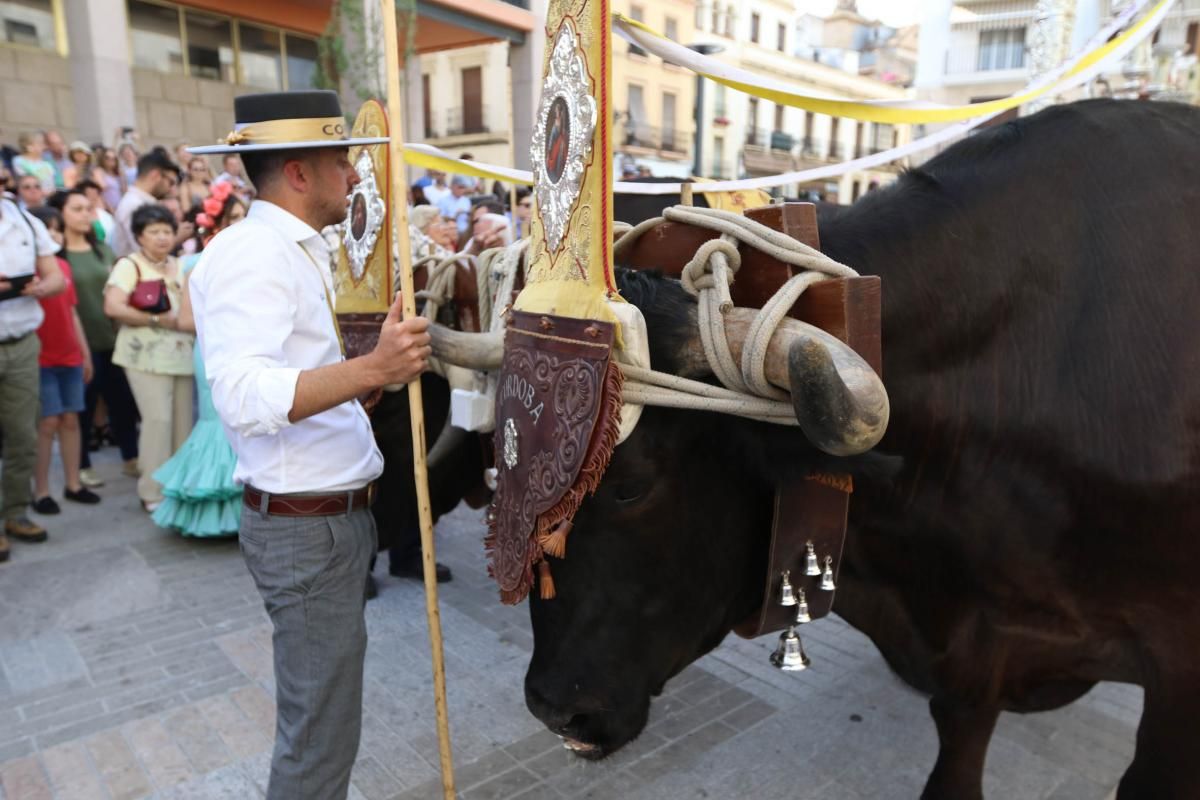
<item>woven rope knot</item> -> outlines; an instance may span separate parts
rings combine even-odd
[[[707,242],[700,247],[692,259],[684,268],[681,277],[681,284],[688,293],[698,298],[703,291],[716,291],[719,308],[722,313],[727,313],[733,306],[729,290],[741,265],[741,257],[736,240],[729,236],[723,234],[721,237]]]

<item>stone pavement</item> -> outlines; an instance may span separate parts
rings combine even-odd
[[[273,726],[270,628],[234,541],[185,540],[156,528],[138,508],[132,485],[106,450],[98,466],[108,481],[102,505],[86,509],[67,503],[62,516],[47,519],[52,539],[43,545],[13,544],[12,560],[0,567],[0,800],[245,799],[263,797]],[[500,606],[484,569],[479,512],[460,509],[439,524],[439,558],[454,567],[456,579],[440,589],[457,785],[466,800],[741,798],[807,800],[917,798],[936,753],[936,736],[923,699],[893,677],[867,639],[837,619],[824,620],[804,630],[813,669],[798,675],[779,673],[766,664],[773,637],[749,642],[733,638],[675,679],[653,706],[650,726],[634,744],[600,764],[575,759],[524,709],[522,681],[532,644],[526,608]],[[427,800],[439,797],[438,759],[422,586],[382,575],[380,597],[368,605],[369,644],[362,744],[350,795],[357,800]],[[1142,692],[1110,683],[1061,711],[1030,716],[1004,715],[989,753],[985,788],[989,798],[1103,800],[1131,759]]]

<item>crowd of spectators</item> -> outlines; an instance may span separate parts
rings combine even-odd
[[[210,234],[244,216],[254,193],[237,155],[226,156],[218,163],[187,153],[186,146],[142,148],[134,131],[119,130],[111,143],[67,142],[57,130],[21,133],[15,147],[0,147],[0,450],[2,463],[0,561],[9,559],[10,541],[41,542],[49,536],[40,518],[62,512],[49,478],[56,444],[63,471],[61,501],[86,504],[101,503],[105,478],[93,467],[91,454],[104,447],[117,447],[124,475],[137,478],[137,494],[143,508],[151,514],[164,502],[164,491],[154,474],[186,440],[193,426],[193,327],[182,313],[187,306],[181,261],[199,252]],[[431,170],[410,187],[410,234],[413,262],[476,255],[529,234],[533,196],[524,188],[512,193],[501,184]],[[204,212],[206,203],[222,209],[215,217]]]

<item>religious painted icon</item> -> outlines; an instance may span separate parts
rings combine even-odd
[[[360,181],[349,198],[350,211],[340,228],[353,284],[357,284],[364,278],[368,261],[379,237],[386,214],[386,206],[376,181],[374,165],[369,154],[365,148],[360,154],[355,165]]]
[[[364,195],[361,193],[356,193],[352,202],[351,209],[351,222],[350,229],[351,237],[357,240],[361,240],[366,232],[367,223],[366,202]]]
[[[547,179],[552,183],[557,184],[561,178],[566,166],[570,139],[570,121],[566,99],[560,96],[554,99],[548,111],[546,151],[545,162]]]

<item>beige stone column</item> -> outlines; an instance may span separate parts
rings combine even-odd
[[[527,170],[531,169],[529,149],[534,127],[534,120],[541,94],[545,34],[542,22],[546,13],[546,0],[530,0],[530,10],[536,22],[532,31],[527,35],[523,44],[509,47],[512,86],[514,162],[515,168]]]
[[[69,47],[74,106],[75,125],[81,138],[88,142],[99,141],[110,143],[115,130],[122,126],[135,126],[135,105],[128,46],[128,27],[125,0],[63,0]]]

